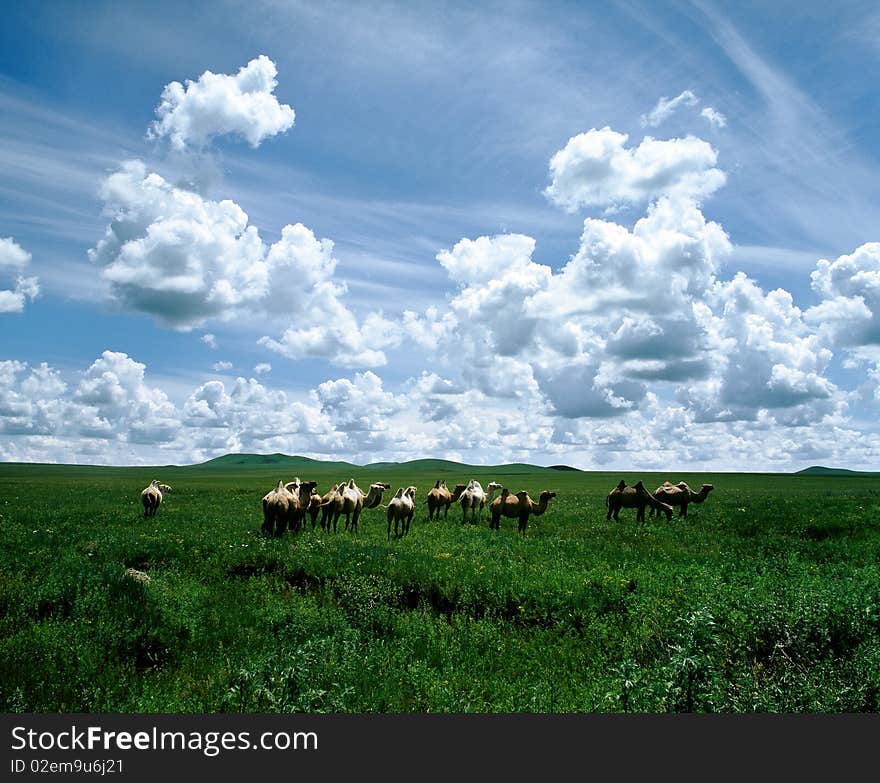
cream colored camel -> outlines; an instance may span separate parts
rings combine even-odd
[[[286,489],[283,481],[279,480],[276,488],[268,493],[263,497],[262,502],[264,520],[261,528],[263,532],[277,536],[281,536],[292,522],[299,507],[298,496]]]
[[[623,480],[606,497],[607,514],[606,519],[610,520],[612,516],[617,522],[620,508],[636,508],[636,520],[645,522],[645,508],[648,506],[671,514],[672,507],[656,498],[645,488],[641,480],[632,486],[626,486]]]
[[[673,507],[679,507],[679,518],[687,518],[687,506],[692,503],[703,503],[715,486],[703,483],[699,492],[694,492],[686,482],[682,481],[674,485],[666,480],[654,493],[655,497]],[[671,519],[672,514],[670,510],[667,514],[667,520]],[[653,516],[654,511],[653,507],[648,515]]]
[[[336,523],[342,510],[342,502],[341,488],[345,485],[341,482],[333,485],[329,491],[322,496],[321,505],[321,525],[328,533],[332,529],[335,534],[336,530]]]
[[[539,516],[546,512],[550,500],[556,496],[555,492],[544,490],[540,493],[538,503],[531,499],[526,490],[522,490],[514,495],[506,488],[502,488],[500,496],[492,501],[490,508],[491,519],[489,525],[490,529],[499,529],[501,516],[519,519],[518,532],[525,534],[528,519],[532,515]]]
[[[151,517],[155,515],[162,501],[163,497],[158,480],[152,480],[149,486],[142,490],[141,495],[142,502],[144,509],[144,517]]]
[[[411,485],[405,489],[400,488],[387,506],[387,535],[390,540],[392,520],[394,524],[394,538],[408,534],[414,510],[414,501],[417,487]],[[400,532],[397,531],[400,524]]]
[[[321,513],[322,496],[316,489],[312,489],[311,493],[310,493],[306,511],[310,518],[312,531],[316,527],[318,515]]]
[[[355,483],[354,479],[350,479],[348,483],[340,486],[336,493],[342,497],[338,512],[334,512],[333,525],[334,533],[336,530],[337,522],[340,515],[346,516],[345,530],[351,529],[352,533],[357,534],[360,515],[364,508],[374,508],[380,504],[383,492],[390,488],[390,484],[382,482],[370,484],[369,493],[364,493]]]
[[[450,506],[459,499],[461,495],[466,489],[467,485],[463,484],[456,484],[454,489],[451,493],[446,484],[445,480],[438,480],[428,494],[427,499],[429,521],[439,520],[439,512],[441,508],[444,510],[444,521],[448,516],[448,511]]]
[[[491,504],[497,491],[501,489],[502,485],[493,481],[487,485],[488,492],[484,491],[480,483],[476,480],[470,480],[467,486],[458,499],[462,509],[462,524],[466,524],[469,515],[471,524],[480,523],[484,507]]]

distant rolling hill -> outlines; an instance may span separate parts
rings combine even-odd
[[[795,475],[818,476],[832,476],[836,475],[845,476],[876,476],[880,474],[873,472],[858,471],[841,468],[836,468],[821,466],[812,466],[802,470],[797,471]]]
[[[521,463],[515,463],[491,466],[487,465],[472,465],[441,459],[423,459],[401,462],[381,462],[358,465],[346,462],[317,460],[301,456],[274,453],[270,454],[227,454],[190,467],[197,469],[225,471],[234,470],[263,469],[271,467],[297,472],[304,472],[310,469],[368,470],[372,471],[403,467],[414,470],[441,473],[460,473],[464,469],[476,474],[500,472],[506,474],[529,473],[554,470],[578,470],[565,466],[556,466],[549,468]]]
[[[312,467],[338,467],[342,469],[351,469],[359,467],[347,462],[335,461],[324,461],[296,455],[286,455],[279,453],[272,454],[227,454],[190,467],[209,470],[250,469],[263,469],[270,466],[293,470]]]

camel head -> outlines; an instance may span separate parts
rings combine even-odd
[[[452,492],[452,497],[454,503],[467,488],[467,484],[456,484]]]
[[[714,485],[704,483],[698,493],[694,493],[699,501],[705,500],[709,493],[714,489]]]
[[[543,490],[539,496],[539,500],[535,508],[533,506],[533,513],[540,514],[544,512],[547,508],[550,500],[556,496],[556,492],[548,490]]]
[[[364,508],[375,508],[381,501],[383,492],[391,487],[386,483],[375,483],[371,484],[368,492],[363,499],[363,504]]]
[[[490,492],[499,490],[503,487],[500,483],[493,481],[487,485],[487,490]]]

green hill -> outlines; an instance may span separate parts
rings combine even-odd
[[[276,467],[294,472],[315,469],[375,470],[380,469],[405,468],[417,471],[441,473],[461,473],[464,469],[475,474],[494,473],[510,474],[531,473],[552,469],[521,463],[515,463],[499,465],[472,465],[441,459],[423,459],[401,462],[381,462],[358,465],[346,462],[316,460],[311,458],[274,453],[265,455],[257,454],[227,454],[190,467],[197,469],[218,470],[264,469],[268,467]]]
[[[796,472],[795,475],[818,476],[832,476],[836,475],[847,476],[875,476],[879,474],[872,472],[858,471],[841,468],[834,468],[822,466],[813,466]]]
[[[323,461],[296,455],[292,456],[279,453],[272,454],[227,454],[190,467],[198,469],[217,470],[263,469],[272,466],[296,471],[301,468],[318,467],[336,467],[350,469],[356,467],[350,463],[342,462]]]

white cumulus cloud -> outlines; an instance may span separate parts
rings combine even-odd
[[[22,313],[27,301],[32,300],[38,296],[40,291],[38,277],[26,277],[21,274],[15,275],[16,272],[21,272],[30,262],[32,257],[30,253],[25,250],[11,237],[0,238],[0,281],[7,276],[7,270],[12,272],[14,276],[14,287],[7,289],[0,289],[0,313]]]
[[[104,236],[88,254],[110,285],[113,297],[123,307],[152,315],[164,325],[184,331],[202,326],[212,320],[263,320],[292,323],[278,339],[266,336],[260,343],[292,359],[311,357],[326,358],[343,366],[375,366],[387,362],[382,349],[397,341],[393,328],[378,314],[370,315],[361,324],[341,300],[347,288],[333,279],[336,266],[332,241],[318,238],[302,223],[283,226],[279,240],[267,247],[244,211],[231,200],[217,201],[173,185],[157,174],[148,172],[143,162],[132,159],[105,180],[102,190],[106,214],[112,218]],[[209,347],[216,347],[215,337],[206,335],[201,338]]]
[[[571,138],[563,149],[554,154],[550,162],[551,183],[543,192],[552,202],[571,213],[582,207],[611,207],[648,201],[664,195],[689,198],[697,200],[710,195],[726,182],[726,174],[716,167],[718,153],[704,140],[691,136],[660,141],[647,135],[636,148],[626,147],[628,135],[617,132],[606,126],[600,130],[594,129]]]
[[[243,137],[252,147],[257,147],[264,139],[286,131],[295,123],[295,112],[291,106],[280,103],[273,93],[277,84],[277,69],[275,63],[265,55],[261,55],[242,66],[236,75],[216,74],[207,70],[196,80],[186,80],[185,85],[174,81],[166,85],[155,111],[158,119],[152,123],[147,136],[158,139],[167,138],[176,150],[204,147],[214,136],[233,134]]]

